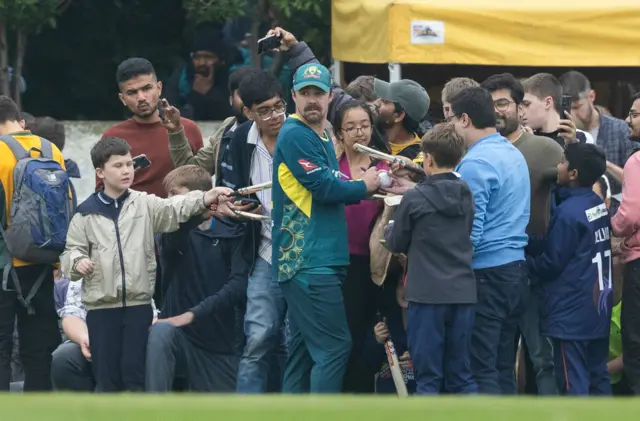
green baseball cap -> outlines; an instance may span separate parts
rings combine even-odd
[[[308,63],[298,68],[294,76],[293,83],[293,88],[296,92],[308,86],[313,86],[318,88],[327,93],[331,92],[332,80],[332,76],[328,69],[324,66],[318,63]]]
[[[430,104],[430,99],[428,94],[424,88],[416,82],[408,79],[403,79],[397,82],[389,83],[375,78],[374,83],[374,89],[376,94],[379,98],[399,104],[407,115],[416,122],[420,122],[424,119],[428,112]]]

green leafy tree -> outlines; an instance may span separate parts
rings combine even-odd
[[[307,42],[310,46],[320,61],[328,65],[331,60],[331,0],[272,0],[272,4],[275,9],[279,11],[279,18],[286,29],[294,34],[298,40]]]
[[[251,59],[253,64],[260,68],[262,63],[257,54],[257,40],[263,36],[261,29],[277,24],[294,33],[298,39],[306,41],[312,48],[320,60],[326,63],[330,62],[330,34],[331,0],[183,0],[183,7],[186,12],[187,20],[196,24],[204,22],[221,22],[245,15],[248,4],[252,24],[250,36],[245,42],[251,51]],[[282,57],[276,56],[272,66],[274,70],[282,66]]]
[[[187,20],[193,23],[198,24],[204,22],[223,22],[229,19],[235,18],[243,15],[246,4],[245,0],[183,0],[182,4],[185,10]]]
[[[39,33],[45,26],[56,27],[56,17],[67,9],[72,0],[0,0],[0,92],[6,95],[11,95],[18,105],[21,106],[20,84],[27,44],[28,35]],[[9,81],[9,50],[8,33],[14,33],[16,42],[14,54],[13,77],[13,90]]]

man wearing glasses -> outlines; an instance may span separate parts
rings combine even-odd
[[[621,312],[622,334],[622,364],[615,364],[613,360],[608,364],[610,373],[619,374],[623,370],[625,379],[635,395],[640,395],[640,228],[640,153],[636,150],[629,158],[624,167],[624,181],[622,189],[622,202],[616,214],[611,220],[612,232],[617,236],[623,238],[622,255],[622,260],[625,264],[622,295],[624,301]],[[640,140],[640,93],[636,93],[632,99],[632,105],[626,121],[630,129],[630,141],[637,147]]]
[[[383,151],[412,160],[416,159],[420,152],[420,137],[418,133],[424,132],[430,125],[427,116],[430,104],[430,99],[426,90],[419,83],[406,79],[390,83],[375,78],[358,82],[370,84],[373,79],[373,92],[369,91],[359,99],[363,99],[372,105],[376,116],[378,132],[385,136],[374,136],[373,146]],[[269,35],[277,35],[281,37],[281,44],[277,50],[289,53],[288,67],[294,71],[304,65],[318,62],[312,51],[305,42],[298,42],[294,35],[280,27],[269,32]],[[351,85],[345,91],[334,84],[332,100],[328,111],[327,118],[330,122],[334,119],[335,114],[342,104],[354,97],[350,94],[357,88]]]
[[[563,148],[551,138],[534,135],[525,131],[519,123],[519,114],[524,97],[524,89],[521,82],[510,73],[492,75],[481,84],[491,93],[497,118],[496,127],[501,135],[509,140],[524,156],[529,171],[531,187],[530,217],[527,229],[527,235],[541,237],[546,234],[550,218],[550,195],[551,189],[556,180],[557,166],[563,155]],[[553,367],[553,357],[551,343],[540,334],[539,317],[539,309],[540,294],[538,285],[531,285],[526,313],[520,318],[519,327],[527,347],[535,373],[538,395],[554,395],[558,394]]]
[[[260,206],[256,209],[254,204],[236,203],[236,209],[258,213],[270,218],[262,221],[248,221],[245,232],[255,246],[247,293],[247,302],[244,324],[246,344],[240,361],[237,380],[237,392],[242,393],[262,393],[267,391],[267,377],[273,355],[277,350],[278,364],[284,366],[286,355],[281,333],[286,311],[286,304],[278,283],[273,280],[271,268],[271,188],[257,193],[254,198],[258,200]],[[283,90],[277,78],[269,71],[255,71],[246,76],[241,82],[238,92],[244,106],[244,113],[251,120],[235,128],[230,144],[230,157],[225,173],[225,179],[228,186],[235,189],[273,181],[273,154],[279,132],[285,119],[286,107]]]

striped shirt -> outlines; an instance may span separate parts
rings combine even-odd
[[[87,312],[86,308],[82,300],[82,280],[77,281],[69,281],[64,304],[61,308],[57,309],[58,316],[62,319],[69,316],[73,316],[85,321]],[[154,318],[158,317],[160,313],[155,306],[155,302],[153,298],[151,303],[154,315]]]
[[[251,161],[250,177],[252,185],[273,181],[273,158],[264,144],[260,135],[257,125],[254,122],[247,137],[247,143],[256,145]],[[271,229],[272,191],[273,190],[269,189],[258,192],[256,195],[262,206],[262,214],[270,218],[261,222],[261,236],[258,253],[261,258],[271,264],[272,251],[271,236]]]

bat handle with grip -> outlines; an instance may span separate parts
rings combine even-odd
[[[409,165],[404,161],[396,158],[395,162],[397,163],[403,168],[409,171],[419,175],[426,175],[423,169]]]

